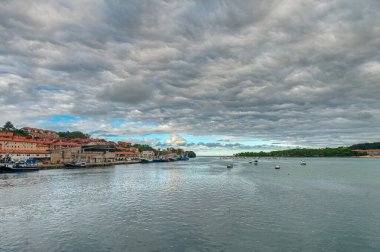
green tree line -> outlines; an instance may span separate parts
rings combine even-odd
[[[372,143],[366,143],[356,144],[349,147],[354,150],[355,149],[365,150],[372,149],[380,149],[380,142],[376,142]]]
[[[259,151],[261,152],[243,152],[235,154],[235,156],[243,156],[266,157],[338,157],[361,156],[367,154],[359,153],[354,151],[349,147],[339,147],[337,148],[330,148],[312,149],[300,148],[284,150],[275,151],[267,152]]]
[[[58,132],[58,135],[63,138],[69,139],[80,138],[85,139],[90,138],[90,135],[79,131],[75,131],[69,132],[71,131],[67,131],[65,132]]]

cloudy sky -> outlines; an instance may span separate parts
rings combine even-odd
[[[18,127],[31,126],[57,130],[79,130],[111,140],[123,139],[144,142],[157,146],[181,146],[194,150],[199,154],[227,154],[241,151],[278,149],[296,146],[330,147],[368,141],[380,141],[380,11],[380,0],[211,0],[207,1],[81,0],[0,0],[0,123],[10,120]]]

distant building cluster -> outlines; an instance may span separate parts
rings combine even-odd
[[[54,131],[26,127],[21,129],[32,137],[27,137],[19,136],[10,131],[0,131],[0,162],[6,158],[10,158],[16,162],[32,158],[37,159],[39,163],[52,164],[63,164],[73,162],[84,162],[88,164],[111,163],[120,163],[145,159],[153,159],[155,155],[154,151],[141,151],[137,148],[133,147],[131,143],[122,141],[116,142],[107,141],[103,139],[85,138],[66,139],[62,138]],[[177,154],[169,150],[167,154],[172,156]]]
[[[45,130],[36,128],[24,127],[25,128],[21,128],[21,130],[27,133],[34,138],[45,139],[53,140],[57,139],[61,139],[60,138],[57,132],[49,130]]]
[[[369,149],[365,150],[352,150],[355,152],[362,153],[366,154],[370,156],[380,156],[380,149]]]

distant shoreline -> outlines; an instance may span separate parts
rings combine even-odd
[[[237,156],[239,157],[231,156],[219,156],[215,155],[209,156],[202,156],[198,155],[198,157],[206,157],[225,158],[380,158],[380,155],[376,155],[358,156],[323,156],[319,157],[313,156],[273,156],[263,156],[259,157],[249,156]]]

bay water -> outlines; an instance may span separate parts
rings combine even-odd
[[[307,166],[300,166],[300,158],[259,159],[258,166],[248,162],[254,159],[222,159],[211,157],[200,157],[189,161],[125,165],[98,168],[45,170],[31,173],[13,174],[0,174],[0,251],[380,251],[380,159],[352,158],[307,158]],[[231,170],[225,167],[231,162],[235,165]],[[282,169],[274,170],[275,165],[280,165]]]

